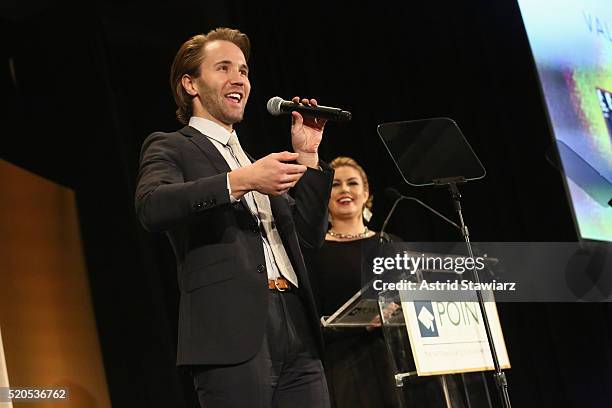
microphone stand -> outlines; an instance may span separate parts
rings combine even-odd
[[[400,201],[401,201],[405,198],[403,196],[399,196],[395,201],[385,220],[382,225],[379,239],[379,243],[383,245],[384,241],[389,242],[390,242],[390,238],[388,236],[384,231],[391,217]],[[385,237],[386,234],[386,239]]]
[[[497,353],[495,347],[482,293],[479,288],[476,292],[479,305],[482,316],[495,371],[493,376],[504,408],[511,408],[507,380],[505,374],[501,369]],[[466,243],[470,257],[475,258],[469,236],[469,232],[468,228],[465,224],[460,201],[461,197],[457,184],[465,181],[464,177],[452,177],[448,178],[434,180],[434,184],[440,186],[447,185],[452,198],[454,207],[458,215],[460,223],[460,231]],[[476,270],[472,269],[474,280],[478,288],[480,282],[478,274]]]
[[[405,200],[415,201],[416,202],[433,213],[438,216],[451,225],[457,229],[461,231],[461,227],[451,220],[439,212],[422,201],[414,197],[402,195],[396,189],[392,188],[388,188],[386,191],[388,195],[397,196],[397,197],[382,226],[379,240],[382,245],[384,239],[389,243],[388,233],[386,238],[384,238],[385,234],[385,229],[391,217],[400,201]]]

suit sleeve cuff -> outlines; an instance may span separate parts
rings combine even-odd
[[[231,203],[239,202],[240,200],[233,197],[232,194],[229,177],[229,173],[230,172],[226,173],[226,181],[229,198]]]

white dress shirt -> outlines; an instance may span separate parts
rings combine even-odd
[[[228,146],[228,144],[231,134],[222,126],[208,119],[194,116],[190,118],[189,125],[197,130],[208,138],[221,154],[232,171],[240,166]],[[281,276],[281,275],[274,259],[270,245],[266,237],[261,234],[268,278],[274,280]],[[261,224],[252,193],[248,192],[243,196],[248,207],[257,220],[258,224]],[[239,201],[232,196],[229,180],[229,174],[228,172],[227,183],[228,192],[231,202]],[[260,225],[260,230],[264,229]],[[234,129],[233,133],[236,133]]]

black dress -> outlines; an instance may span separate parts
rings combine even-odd
[[[396,407],[394,380],[392,376],[390,360],[380,328],[368,331],[364,328],[345,328],[325,330],[326,350],[323,361],[325,368],[332,404],[336,408],[367,408]],[[318,251],[306,251],[306,259],[313,286],[313,290],[320,312],[324,316],[331,315],[366,283],[369,277],[362,274],[362,255],[376,250],[379,245],[379,234],[372,237],[353,241],[326,241]]]

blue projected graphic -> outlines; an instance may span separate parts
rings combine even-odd
[[[554,132],[579,231],[582,238],[597,240],[612,241],[612,0],[518,0],[544,94],[545,101]]]

